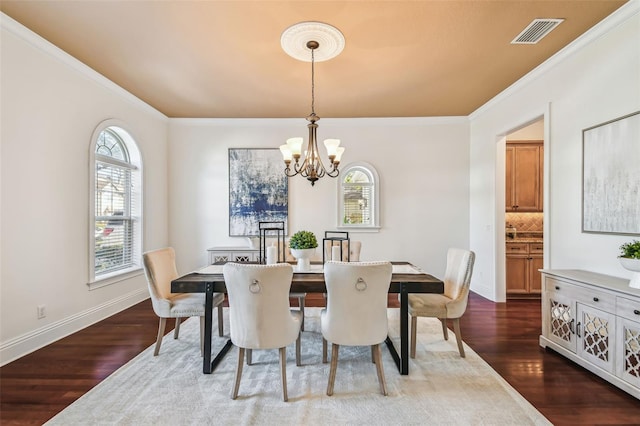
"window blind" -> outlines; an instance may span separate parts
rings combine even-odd
[[[134,237],[137,231],[139,212],[135,211],[139,203],[133,197],[140,192],[134,190],[134,183],[132,178],[133,166],[127,163],[106,160],[96,160],[95,193],[95,272],[96,276],[131,267],[136,263],[136,242]]]

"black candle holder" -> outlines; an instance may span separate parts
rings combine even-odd
[[[330,242],[329,249],[331,251],[335,241],[339,242],[340,252],[340,261],[344,260],[343,259],[343,242],[346,241],[347,243],[347,262],[351,261],[350,260],[350,240],[348,232],[338,231],[325,231],[325,236],[323,239],[323,263],[327,262],[326,261],[327,242]]]
[[[285,227],[283,221],[267,222],[269,221],[261,221],[258,226],[259,230],[259,263],[266,264],[266,241],[267,237],[273,237],[275,234],[277,245],[278,263],[285,261]]]

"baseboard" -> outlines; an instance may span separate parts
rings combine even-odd
[[[144,287],[104,303],[45,326],[4,342],[0,343],[0,366],[4,365],[89,326],[149,298],[148,289]]]

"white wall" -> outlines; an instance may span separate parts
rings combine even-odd
[[[469,223],[469,130],[467,118],[323,119],[319,122],[318,137],[322,140],[332,137],[341,139],[346,149],[341,164],[359,161],[369,162],[380,175],[381,219],[382,228],[379,233],[352,233],[350,238],[362,241],[362,260],[408,260],[441,277],[444,271],[447,248],[451,246],[468,247]],[[170,218],[170,240],[177,252],[179,272],[187,272],[207,264],[207,247],[219,245],[245,245],[244,239],[228,237],[228,148],[276,148],[289,137],[307,135],[306,120],[300,119],[211,120],[171,119],[169,132]],[[294,232],[301,229],[312,230],[320,239],[326,230],[336,230],[337,179],[325,177],[312,186],[303,178],[297,176],[289,179],[289,229]]]
[[[544,114],[545,139],[545,268],[583,269],[628,278],[631,274],[620,266],[617,258],[619,245],[632,237],[581,233],[582,129],[640,110],[640,1],[633,0],[538,69],[471,115],[471,248],[478,252],[473,289],[493,300],[504,300],[504,233],[499,216],[504,202],[504,158],[500,153],[504,145],[504,135]]]
[[[121,120],[139,145],[144,163],[144,193],[145,224],[144,248],[163,246],[168,243],[167,192],[167,118],[6,16],[1,14],[2,29],[1,40],[1,190],[0,363],[5,363],[114,313],[148,297],[144,275],[91,291],[87,287],[89,275],[89,151],[92,133],[99,123],[110,118]],[[35,307],[40,304],[46,305],[47,317],[38,321]]]

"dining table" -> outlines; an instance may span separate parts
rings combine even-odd
[[[391,338],[387,336],[385,342],[401,375],[409,375],[409,334],[408,297],[410,293],[444,293],[444,282],[408,262],[397,261],[391,262],[393,268],[389,292],[399,294],[400,304],[400,354],[396,349]],[[205,293],[205,320],[204,341],[203,374],[211,374],[232,346],[231,339],[227,339],[212,360],[213,297],[214,293],[226,293],[226,289],[224,277],[222,270],[225,262],[218,262],[201,269],[181,276],[171,281],[171,293]],[[290,293],[326,293],[322,263],[314,262],[307,271],[298,271],[295,264]]]

